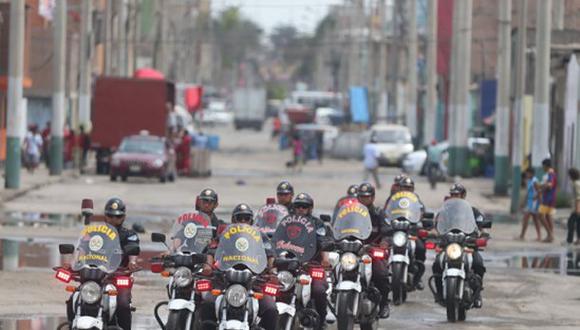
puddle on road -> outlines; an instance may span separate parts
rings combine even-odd
[[[66,321],[66,317],[48,316],[44,316],[29,318],[16,316],[12,317],[8,316],[0,316],[0,330],[56,330],[54,329],[69,330],[65,325],[63,328],[57,328]],[[147,330],[159,329],[159,326],[153,317],[149,317],[140,315],[133,315],[133,328]]]
[[[563,249],[545,252],[546,251],[528,251],[504,253],[484,253],[483,256],[487,267],[503,267],[555,273],[563,275],[567,275],[580,276],[580,249],[562,248]]]

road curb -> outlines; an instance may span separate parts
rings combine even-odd
[[[69,173],[64,173],[60,176],[56,177],[48,177],[47,181],[37,183],[32,185],[28,187],[15,190],[10,190],[4,189],[0,194],[0,208],[6,203],[12,201],[25,195],[32,191],[34,191],[47,186],[58,183],[62,183],[69,179],[74,178],[78,178],[81,176],[76,173],[71,172]]]

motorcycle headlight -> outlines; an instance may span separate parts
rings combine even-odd
[[[393,236],[393,244],[398,247],[403,247],[407,242],[407,235],[403,232],[395,232]]]
[[[242,306],[246,303],[247,299],[247,291],[242,285],[238,284],[234,284],[229,287],[226,291],[226,300],[228,304],[236,308],[238,308]]]
[[[96,282],[90,281],[89,282],[85,282],[81,287],[80,292],[82,301],[83,301],[89,304],[93,304],[97,302],[101,297],[101,288]]]
[[[175,272],[173,276],[174,282],[176,286],[181,287],[185,287],[191,284],[193,277],[192,278],[192,273],[190,269],[183,267],[179,267]]]
[[[455,243],[451,243],[453,244],[449,244],[446,248],[446,253],[449,259],[451,260],[455,260],[459,259],[462,255],[462,248],[459,244]]]
[[[356,255],[353,253],[347,252],[342,255],[340,262],[341,263],[341,267],[346,271],[351,271],[355,269],[358,264],[358,260]]]
[[[277,276],[279,282],[282,286],[281,291],[286,291],[293,287],[296,281],[295,278],[290,272],[286,271],[280,271]]]
[[[153,166],[157,168],[159,168],[163,166],[163,160],[161,159],[157,159],[153,162]]]

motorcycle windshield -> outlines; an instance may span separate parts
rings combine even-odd
[[[355,202],[346,204],[340,208],[333,224],[333,235],[335,240],[339,240],[350,237],[362,240],[366,239],[371,235],[372,229],[372,223],[368,209],[362,204]]]
[[[244,266],[256,274],[262,273],[267,268],[267,258],[261,234],[257,228],[246,224],[231,224],[226,228],[222,234],[215,254],[215,258],[218,264],[218,269],[222,271],[238,266]]]
[[[281,220],[285,218],[289,214],[288,210],[285,206],[278,204],[268,204],[259,209],[255,217],[255,224],[261,232],[270,236],[275,232],[277,227]]]
[[[117,270],[122,261],[123,253],[120,243],[119,235],[115,227],[109,224],[103,222],[101,223],[92,223],[84,227],[81,232],[81,236],[74,254],[74,259],[73,270],[77,271],[86,268],[97,268],[106,273],[111,273]]]
[[[347,205],[355,203],[359,203],[358,199],[354,197],[348,196],[346,196],[339,199],[334,209],[332,219],[332,223],[334,223],[341,207],[345,205]]]
[[[443,235],[455,230],[461,231],[466,234],[472,234],[477,228],[477,224],[474,217],[472,208],[468,202],[462,199],[453,198],[448,200],[443,204],[442,208],[438,213],[435,219],[437,231]]]
[[[206,214],[199,212],[193,212],[181,215],[174,224],[173,226],[171,238],[171,248],[172,252],[202,253],[208,245],[213,237],[213,233],[216,228],[211,225],[211,219]]]
[[[272,243],[277,255],[278,255],[284,251],[292,252],[300,262],[306,262],[311,260],[314,256],[316,252],[317,237],[315,225],[307,218],[298,215],[286,216],[282,221],[281,221],[272,238]]]
[[[408,220],[412,223],[417,223],[421,221],[423,208],[421,203],[417,195],[412,192],[402,191],[404,192],[399,192],[391,196],[391,198],[385,208],[384,213],[385,218],[392,220],[397,219],[402,217]]]

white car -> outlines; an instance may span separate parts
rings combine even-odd
[[[379,124],[371,127],[370,137],[376,141],[376,147],[379,152],[378,162],[382,166],[394,165],[397,166],[401,165],[406,155],[414,151],[410,130],[407,127],[399,125],[383,124]]]
[[[225,101],[211,101],[206,109],[203,110],[199,115],[203,124],[207,124],[214,125],[216,124],[227,125],[232,123],[234,117],[232,112],[227,110],[227,106]]]

